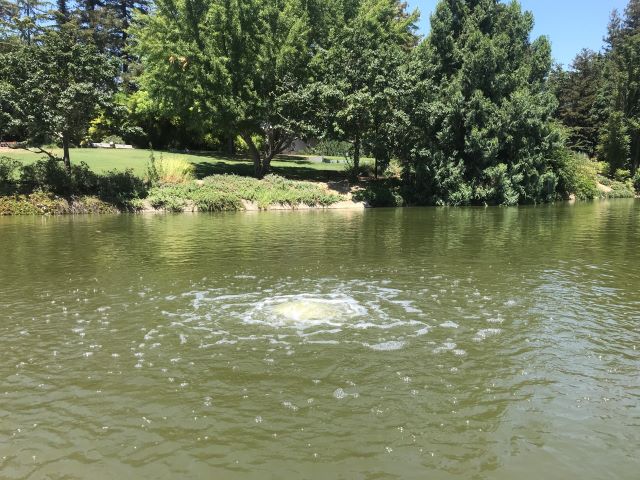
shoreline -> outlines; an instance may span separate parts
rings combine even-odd
[[[95,197],[79,197],[72,199],[57,198],[50,199],[50,203],[26,201],[14,202],[12,197],[0,196],[0,217],[55,216],[102,215],[118,215],[125,214],[145,216],[149,215],[225,213],[290,212],[333,211],[350,211],[354,212],[372,209],[387,208],[399,209],[408,208],[443,208],[436,205],[408,205],[385,207],[377,207],[369,205],[366,201],[343,200],[330,205],[284,204],[274,204],[264,207],[260,207],[257,202],[243,201],[243,208],[220,210],[201,210],[195,205],[188,206],[181,211],[173,211],[161,208],[154,208],[145,200],[141,208],[119,208],[113,205],[102,201]],[[640,200],[640,195],[633,197],[598,198],[587,200],[566,199],[536,206],[551,205],[564,205],[571,206],[582,203],[616,200]],[[477,208],[500,207],[500,205],[488,205],[480,206],[466,205],[453,208]],[[6,202],[8,198],[13,200],[15,208],[10,211],[6,208]],[[516,208],[535,205],[518,205],[510,208]]]

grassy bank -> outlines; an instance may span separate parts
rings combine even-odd
[[[145,175],[151,152],[145,149],[100,149],[76,148],[71,150],[72,163],[76,165],[84,162],[94,173],[104,173],[116,170],[121,171],[130,170],[134,174],[141,177]],[[194,165],[196,178],[202,178],[218,174],[233,174],[243,176],[251,176],[253,172],[253,164],[247,156],[231,156],[215,153],[179,153],[154,151],[155,158],[163,158],[184,160]],[[344,163],[326,163],[310,161],[310,157],[289,155],[279,155],[272,163],[273,173],[291,179],[315,181],[324,181],[340,179],[344,174]],[[32,151],[16,149],[0,151],[0,155],[14,159],[25,165],[32,164],[42,159],[43,155]],[[51,153],[58,156],[62,156],[62,150],[52,148]]]
[[[345,199],[344,197],[315,183],[289,180],[272,174],[261,180],[233,175],[214,175],[200,181],[195,180],[175,185],[164,185],[152,188],[147,198],[148,204],[155,209],[174,212],[191,211],[215,211],[244,210],[250,202],[260,209],[265,209],[275,205],[294,207],[301,205],[316,207],[326,207]]]
[[[18,150],[0,152],[0,215],[22,215],[114,212],[151,210],[172,212],[195,211],[224,211],[252,209],[326,207],[345,200],[351,195],[342,195],[328,188],[326,182],[345,178],[344,164],[311,162],[304,157],[281,157],[274,163],[276,173],[258,181],[250,176],[253,171],[251,162],[240,157],[226,157],[209,154],[166,154],[141,150],[75,149],[71,173],[66,172],[59,161],[38,157],[35,153]],[[573,154],[566,157],[559,171],[557,192],[574,192],[558,194],[557,200],[572,198],[583,200],[633,197],[640,186],[640,174],[631,179],[629,172],[615,171],[613,180],[600,164],[582,156]],[[401,168],[394,164],[380,180],[363,180],[352,190],[352,198],[375,207],[393,207],[422,204],[401,179]],[[340,188],[342,193],[349,194],[349,185]]]
[[[329,189],[325,183],[286,179],[276,175],[270,175],[261,180],[232,174],[217,174],[208,176],[203,179],[196,179],[197,167],[185,160],[177,158],[149,161],[144,165],[147,170],[144,180],[132,170],[97,173],[86,164],[73,165],[71,172],[67,172],[58,160],[40,160],[33,163],[24,163],[11,158],[0,158],[0,215],[21,215],[91,213],[112,213],[120,211],[131,211],[151,210],[177,212],[188,211],[222,211],[252,209],[267,209],[273,207],[297,208],[301,206],[316,207],[328,207],[347,198]]]

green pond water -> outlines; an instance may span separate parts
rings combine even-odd
[[[0,479],[473,479],[640,479],[640,201],[619,201],[518,208],[421,209],[160,216],[93,216],[54,218],[0,218]]]

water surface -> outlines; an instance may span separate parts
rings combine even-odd
[[[201,215],[0,218],[0,479],[103,479],[297,478],[508,479],[633,479],[640,470],[640,201],[622,201],[516,208],[244,213]]]

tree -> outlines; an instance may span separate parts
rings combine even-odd
[[[13,74],[9,80],[11,96],[16,103],[11,121],[22,125],[32,140],[41,142],[47,138],[59,139],[63,147],[63,158],[66,168],[71,169],[69,148],[72,142],[80,142],[99,106],[107,104],[115,87],[115,71],[113,62],[98,52],[95,46],[73,21],[66,21],[56,28],[49,27],[31,43],[0,56],[0,64]]]
[[[343,26],[332,31],[328,43],[328,47],[320,52],[315,61],[317,80],[312,87],[318,100],[319,119],[324,135],[352,143],[353,175],[358,173],[363,145],[373,154],[379,163],[388,163],[393,149],[390,135],[394,114],[394,97],[398,95],[397,82],[400,67],[408,57],[409,50],[417,43],[416,31],[417,12],[408,15],[405,3],[396,0],[363,0],[358,7],[353,18],[346,18]]]
[[[604,58],[601,54],[585,49],[578,54],[574,60],[569,71],[558,70],[553,72],[551,83],[559,103],[556,116],[569,130],[568,145],[575,150],[594,157],[600,140],[599,132],[602,121],[602,113],[598,103],[600,90],[602,89],[603,77]]]
[[[600,100],[604,107],[606,114],[601,136],[599,155],[602,160],[608,162],[612,170],[619,168],[628,169],[633,173],[640,167],[640,0],[631,0],[626,9],[623,20],[615,15],[611,17],[619,20],[610,22],[606,60],[603,71],[604,80],[600,93]]]
[[[167,110],[196,122],[207,121],[223,126],[230,135],[239,135],[246,143],[253,159],[255,175],[260,178],[269,172],[272,158],[287,148],[304,125],[305,112],[311,107],[303,88],[307,81],[307,68],[311,54],[311,40],[308,14],[301,0],[286,0],[275,2],[268,0],[186,0],[177,2],[161,0],[135,31],[135,51],[141,58],[146,70],[141,79],[143,87]]]
[[[529,38],[533,27],[533,16],[528,12],[523,12],[516,1],[506,5],[496,0],[440,0],[431,19],[431,34],[414,52],[413,69],[416,80],[406,105],[410,128],[405,134],[405,148],[400,153],[407,169],[406,180],[417,202],[441,204],[493,203],[508,204],[549,200],[555,193],[556,178],[553,162],[560,144],[551,120],[557,102],[546,84],[551,66],[550,44],[544,37],[531,42]]]

